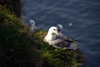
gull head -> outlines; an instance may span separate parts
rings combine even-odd
[[[51,42],[54,38],[55,40],[56,35],[55,34],[59,35],[57,29],[57,27],[53,26],[51,27],[50,27],[46,36],[45,35],[44,41],[49,43],[51,46]]]
[[[31,20],[29,22],[29,26],[31,27],[35,27],[35,21]]]
[[[58,32],[62,32],[61,31],[63,27],[61,24],[58,24],[57,27]]]
[[[58,31],[57,27],[53,26],[51,27],[50,28],[48,32],[48,34],[53,34],[51,35],[56,34],[58,35]]]

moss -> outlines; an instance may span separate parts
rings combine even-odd
[[[1,7],[0,12],[0,22],[1,20],[0,25],[0,67],[79,67],[77,66],[82,65],[86,62],[86,58],[81,54],[83,53],[78,50],[80,49],[76,50],[63,50],[62,48],[58,49],[54,48],[53,46],[49,46],[49,44],[43,41],[44,38],[47,33],[47,32],[48,31],[44,30],[38,32],[36,31],[33,33],[31,33],[29,29],[27,28],[29,27],[25,27],[22,21],[19,19],[12,13],[8,10],[7,9],[3,10]]]

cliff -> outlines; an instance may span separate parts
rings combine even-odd
[[[43,39],[47,33],[48,32],[44,30],[37,32],[36,30],[34,33],[30,32],[29,28],[24,25],[24,21],[23,23],[20,18],[17,17],[14,13],[10,12],[10,10],[4,8],[0,8],[0,67],[79,67],[79,65],[84,65],[86,62],[86,58],[83,56],[81,51],[78,50],[80,49],[74,50],[63,50],[62,48],[58,49],[54,48],[53,46],[49,46],[49,44],[44,42]]]

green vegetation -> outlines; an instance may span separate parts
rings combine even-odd
[[[38,45],[34,45],[40,50],[41,50],[41,53],[39,53],[43,56],[43,60],[46,60],[46,64],[47,64],[51,65],[46,67],[52,67],[50,66],[57,67],[79,67],[77,66],[82,65],[86,63],[86,58],[81,54],[83,53],[78,50],[80,49],[74,50],[69,50],[71,49],[67,50],[62,49],[64,48],[58,48],[60,49],[54,48],[54,47],[49,45],[49,44],[44,42],[43,40],[45,36],[47,33],[47,31],[43,30],[39,32],[34,32],[33,36],[36,44]]]
[[[0,9],[0,67],[31,67],[38,66],[38,64],[42,65],[42,58],[39,52],[36,48],[35,46],[34,48],[34,42],[31,40],[26,36],[27,34],[25,29],[27,29],[23,26],[23,22],[19,21],[21,20],[19,19],[15,16],[13,15],[15,14],[11,14],[10,11],[6,10],[6,9],[4,10]]]
[[[38,31],[33,32],[35,33],[30,32],[29,28],[24,26],[23,22],[19,19],[12,13],[9,10],[0,8],[0,67],[78,67],[78,65],[83,65],[86,61],[86,59],[79,50],[63,50],[62,48],[58,49],[54,48],[53,46],[49,46],[49,44],[44,42],[43,40],[45,36],[47,33],[47,31],[43,30],[38,32]]]

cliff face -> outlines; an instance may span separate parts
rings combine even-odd
[[[26,29],[23,25],[23,21],[22,23],[13,13],[11,15],[10,11],[9,11],[5,9],[0,9],[0,67],[31,67],[38,66],[38,64],[42,65],[43,62],[42,57],[39,52],[38,49],[37,50],[35,46],[34,48],[34,42],[32,41],[27,37],[26,37],[28,30],[26,33]]]
[[[79,65],[83,65],[86,61],[86,59],[79,50],[63,50],[62,48],[58,49],[54,48],[53,46],[49,46],[47,42],[46,44],[43,40],[43,39],[47,33],[47,31],[43,30],[38,32],[36,31],[33,33],[31,33],[28,27],[25,27],[24,23],[13,13],[3,7],[4,8],[0,8],[0,67],[78,67]]]

